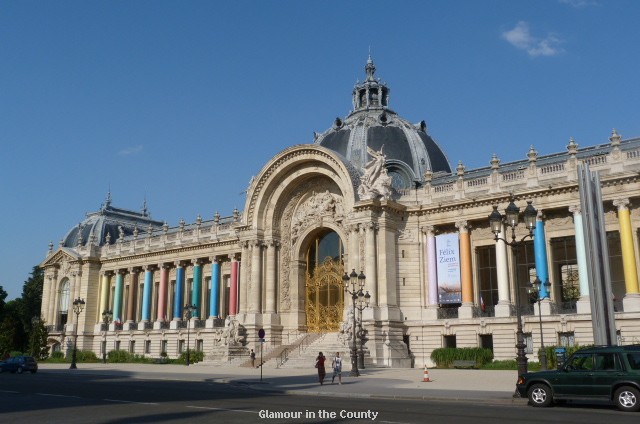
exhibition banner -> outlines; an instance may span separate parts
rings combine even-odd
[[[438,292],[438,300],[440,304],[462,303],[461,290],[460,259],[459,244],[459,237],[457,233],[451,233],[449,234],[436,235],[436,250],[437,270]]]

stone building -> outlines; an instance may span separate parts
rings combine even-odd
[[[258,329],[266,330],[266,351],[274,351],[311,333],[350,333],[351,295],[344,292],[344,274],[363,274],[370,305],[357,315],[366,333],[364,344],[370,365],[406,367],[427,362],[433,349],[445,346],[493,348],[496,360],[515,357],[516,305],[520,304],[529,359],[540,345],[539,317],[526,284],[537,277],[551,285],[540,288],[540,312],[546,344],[589,344],[593,340],[576,165],[585,162],[601,176],[617,336],[623,344],[640,342],[640,298],[637,273],[640,214],[635,202],[640,196],[640,138],[623,140],[616,130],[603,144],[582,148],[571,138],[564,152],[540,156],[532,146],[524,160],[503,164],[495,153],[485,168],[467,169],[460,161],[453,170],[441,146],[430,136],[425,122],[409,123],[389,107],[389,87],[375,76],[375,65],[369,57],[364,81],[355,85],[352,95],[353,110],[345,119],[339,118],[311,143],[291,147],[275,155],[251,182],[243,211],[188,223],[181,221],[176,228],[150,218],[145,206],[142,213],[113,207],[110,194],[103,206],[66,234],[56,250],[52,244],[42,266],[46,272],[41,316],[48,322],[52,349],[68,350],[77,329],[79,348],[101,353],[115,348],[158,358],[162,352],[174,358],[186,349],[186,343],[213,358],[241,356],[259,344]],[[496,204],[501,212],[512,200],[521,208],[531,201],[538,213],[535,234],[515,252],[493,236],[488,218]],[[85,299],[85,308],[77,317],[71,310],[75,298]],[[194,305],[193,318],[185,321],[185,305]],[[522,225],[515,230],[518,240],[528,233]],[[113,316],[108,326],[102,321],[107,310]]]

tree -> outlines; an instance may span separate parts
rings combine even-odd
[[[4,318],[5,300],[8,295],[8,293],[4,290],[3,286],[0,286],[0,322]]]

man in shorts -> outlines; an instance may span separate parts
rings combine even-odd
[[[336,356],[333,358],[332,362],[333,374],[332,379],[332,383],[334,383],[334,380],[337,375],[340,383],[338,384],[342,384],[341,380],[342,360],[342,359],[339,352],[336,352]]]

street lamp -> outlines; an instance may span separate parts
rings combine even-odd
[[[547,370],[547,357],[545,348],[544,344],[542,323],[541,304],[542,299],[540,296],[540,291],[543,285],[548,293],[551,284],[548,280],[543,284],[540,279],[536,276],[534,282],[528,284],[528,291],[530,295],[535,294],[536,298],[535,300],[538,304],[539,316],[540,333],[541,341],[541,353],[540,357],[541,367],[542,370]]]
[[[351,362],[352,366],[350,376],[356,377],[360,375],[358,369],[358,354],[356,342],[357,333],[356,330],[356,310],[361,311],[369,306],[369,302],[371,297],[368,292],[364,293],[364,287],[366,278],[362,271],[358,276],[354,268],[350,274],[345,273],[343,277],[343,283],[345,287],[345,292],[351,295],[352,299],[353,312],[352,327]],[[364,362],[364,353],[362,353],[362,362]],[[351,290],[349,290],[349,284],[351,284]],[[356,306],[356,302],[359,304]]]
[[[506,244],[512,248],[515,266],[516,308],[517,329],[516,334],[517,339],[516,348],[517,352],[516,359],[518,370],[518,375],[520,376],[527,372],[527,358],[525,352],[525,347],[521,316],[518,278],[517,251],[523,245],[526,238],[533,238],[536,225],[537,213],[536,209],[532,206],[532,201],[527,201],[527,206],[524,211],[524,223],[529,232],[518,241],[516,237],[515,230],[519,222],[520,208],[515,205],[513,195],[509,204],[505,210],[504,216],[497,210],[498,206],[493,206],[494,210],[489,216],[490,227],[495,236],[495,241],[501,240]],[[509,241],[499,236],[502,231],[503,223],[511,228],[511,240]]]
[[[112,310],[104,310],[102,314],[105,331],[105,339],[103,349],[103,363],[107,362],[106,358],[107,358],[106,334],[108,330],[108,327],[113,318],[113,314]]]
[[[77,369],[76,363],[77,357],[77,342],[78,332],[79,314],[83,311],[85,304],[84,299],[76,298],[73,302],[73,311],[76,316],[75,329],[74,342],[74,346],[72,356],[72,361],[70,369]]]
[[[190,366],[190,354],[189,347],[190,343],[189,339],[190,321],[191,317],[192,319],[193,312],[197,309],[197,305],[191,305],[187,304],[184,308],[184,317],[187,321],[187,339],[186,362],[186,366]]]

